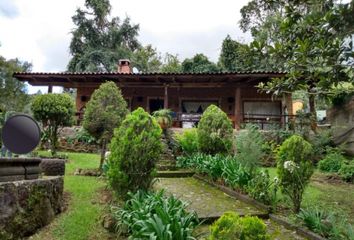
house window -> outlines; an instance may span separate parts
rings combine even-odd
[[[189,128],[197,126],[198,123],[202,114],[206,109],[209,106],[213,104],[218,105],[218,101],[197,101],[190,100],[186,101],[182,101],[182,107],[181,105],[182,111],[182,115],[181,113],[180,119],[182,123],[182,128]]]
[[[182,104],[182,112],[184,113],[201,114],[205,111],[207,107],[213,104],[218,106],[218,102],[216,101],[183,101]]]
[[[244,121],[247,122],[259,125],[260,129],[267,129],[273,124],[279,124],[281,121],[281,102],[279,101],[270,101],[266,102],[256,101],[254,102],[250,101],[246,101],[243,105],[243,113]]]

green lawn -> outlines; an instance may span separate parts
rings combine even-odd
[[[30,239],[40,240],[38,239],[58,240],[75,240],[98,239],[110,239],[108,233],[101,226],[100,217],[104,212],[105,204],[99,204],[100,191],[105,189],[106,183],[104,180],[94,177],[74,176],[73,174],[76,168],[97,168],[99,165],[99,155],[95,154],[73,153],[68,153],[69,157],[69,161],[66,165],[66,173],[64,183],[65,192],[69,193],[69,202],[68,209],[57,217],[50,225],[43,229]],[[48,153],[41,152],[42,155]]]
[[[338,181],[330,182],[326,179],[326,175],[316,170],[311,179],[311,181],[305,192],[303,202],[303,207],[310,206],[319,206],[337,213],[347,218],[350,223],[354,224],[354,184],[350,184]],[[267,168],[271,177],[277,177],[276,168]],[[280,198],[283,198],[280,193]]]

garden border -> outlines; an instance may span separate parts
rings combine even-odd
[[[228,187],[221,185],[207,178],[206,177],[196,173],[192,176],[197,179],[205,182],[210,185],[215,187],[227,194],[236,198],[244,202],[252,205],[263,210],[266,210],[269,214],[268,213],[269,219],[270,219],[290,230],[293,230],[298,234],[303,237],[307,238],[311,240],[326,240],[326,239],[315,233],[311,231],[295,225],[291,223],[277,215],[270,213],[270,206],[268,206],[253,199],[246,195],[240,193],[233,190]]]

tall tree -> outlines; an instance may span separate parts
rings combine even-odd
[[[4,111],[15,111],[19,112],[23,111],[24,107],[29,101],[29,97],[26,93],[27,91],[26,85],[22,82],[18,81],[17,79],[13,78],[13,73],[16,72],[26,71],[30,71],[32,66],[29,62],[23,62],[18,59],[14,59],[6,60],[4,57],[0,56],[0,108]]]
[[[124,58],[131,58],[133,52],[139,48],[140,44],[137,40],[139,25],[131,24],[130,19],[126,18],[122,21],[117,17],[110,18],[111,8],[109,0],[86,0],[84,9],[78,8],[75,15],[72,18],[76,27],[72,32],[72,39],[70,45],[70,53],[72,57],[68,65],[68,71],[115,71],[118,60]]]
[[[202,73],[213,72],[217,72],[221,71],[221,68],[219,67],[214,63],[209,60],[208,57],[202,54],[196,54],[193,58],[189,59],[190,58],[185,59],[182,63],[182,72],[187,73]]]

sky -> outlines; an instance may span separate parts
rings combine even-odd
[[[240,18],[240,10],[249,0],[220,0],[216,1],[206,0],[120,0],[111,0],[112,10],[111,16],[118,16],[122,19],[129,15],[133,24],[139,24],[140,28],[138,40],[144,45],[150,44],[163,54],[167,52],[178,55],[180,60],[192,57],[197,53],[202,53],[206,55],[213,61],[217,62],[220,51],[222,41],[228,33],[232,38],[242,41],[249,41],[251,37],[249,33],[243,33],[238,26]],[[6,58],[16,58],[33,63],[33,72],[54,72],[65,71],[70,58],[69,47],[71,36],[71,31],[75,28],[71,18],[74,14],[76,9],[84,6],[84,0],[0,0],[0,55]],[[35,93],[40,89],[46,93],[46,88],[28,86],[29,93]],[[53,90],[59,92],[60,87]]]

